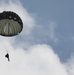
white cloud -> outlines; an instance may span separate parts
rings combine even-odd
[[[70,59],[67,63],[67,65],[60,62],[60,60],[57,54],[55,53],[54,53],[53,49],[49,46],[44,44],[40,45],[41,44],[30,46],[32,47],[28,47],[28,50],[23,50],[23,49],[19,47],[15,48],[11,45],[11,42],[7,40],[8,41],[4,41],[2,42],[6,45],[4,46],[3,44],[3,47],[1,42],[0,45],[1,46],[0,49],[0,74],[3,75],[7,75],[5,74],[11,75],[15,74],[14,75],[18,74],[16,75],[22,75],[20,74],[25,75],[25,74],[28,75],[73,75],[74,73],[74,66],[73,66],[74,64],[73,59]],[[9,52],[10,56],[10,62],[8,62],[6,58],[4,56],[6,53],[5,49],[3,48],[6,47],[6,48]]]
[[[69,74],[70,75],[74,75],[74,54],[73,54],[70,59],[69,59],[65,65]]]
[[[74,69],[73,64],[69,64],[67,67],[68,67],[68,69],[65,67],[66,65],[60,62],[60,60],[57,54],[56,53],[55,54],[53,50],[50,46],[43,44],[41,45],[36,45],[32,46],[26,51],[25,51],[22,49],[16,48],[15,50],[11,48],[10,53],[9,51],[10,55],[10,62],[6,61],[8,60],[2,55],[4,55],[4,51],[1,51],[0,54],[0,74],[4,75],[6,74],[11,75],[15,74],[14,75],[18,74],[16,75],[22,75],[20,74],[25,75],[25,74],[28,75],[73,75],[74,73]],[[72,68],[71,70],[68,66],[72,66]]]
[[[43,23],[43,22],[42,20],[42,24],[37,24],[34,29],[33,33],[33,37],[34,39],[32,40],[36,39],[34,40],[40,43],[44,43],[42,42],[47,43],[49,43],[49,41],[57,44],[59,42],[59,38],[58,38],[56,30],[57,26],[57,24],[55,22],[51,21],[47,21],[47,23]],[[41,22],[41,21],[40,20],[40,22]]]
[[[56,35],[56,30],[57,24],[55,22],[51,22],[49,23],[49,27],[50,33],[49,31],[50,38],[53,42],[57,42],[58,41],[58,37]]]

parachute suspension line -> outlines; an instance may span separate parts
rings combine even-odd
[[[5,50],[8,54],[8,50],[7,50],[5,45],[3,44]]]

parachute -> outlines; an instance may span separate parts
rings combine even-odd
[[[17,35],[22,31],[23,27],[23,23],[20,17],[15,13],[11,11],[2,11],[4,12],[0,13],[0,35],[9,37]]]
[[[7,37],[16,36],[17,35],[22,31],[23,27],[23,23],[21,19],[15,12],[9,11],[2,11],[4,12],[0,13],[0,35]],[[7,53],[5,56],[7,59],[8,57],[8,61],[10,61],[9,56],[8,50],[5,48],[5,49]]]
[[[9,37],[17,35],[22,31],[23,27],[23,23],[21,19],[15,12],[9,11],[2,11],[4,12],[0,13],[0,35],[4,36]],[[8,60],[9,61],[10,61],[9,56],[8,50],[6,50],[6,47],[5,49],[7,53],[5,56]]]

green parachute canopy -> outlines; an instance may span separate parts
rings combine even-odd
[[[0,35],[5,36],[10,36],[8,37],[17,35],[22,31],[23,27],[23,24],[21,18],[15,13],[11,11],[2,11],[4,12],[0,13]]]

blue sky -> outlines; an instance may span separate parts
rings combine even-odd
[[[71,1],[67,0],[31,0],[0,0],[0,12],[7,11],[12,11],[18,14],[22,20],[23,22],[23,28],[22,32],[18,35],[13,37],[6,37],[0,36],[0,74],[3,75],[74,75],[74,45],[73,47],[74,41],[74,36],[73,31],[74,33],[73,24],[74,24],[73,19],[74,15],[73,14],[74,1],[72,0]],[[7,49],[10,56],[10,62],[8,62],[6,58],[3,56],[7,53],[6,51]]]
[[[74,18],[74,12],[73,8],[74,6],[74,2],[73,0],[69,1],[71,0],[30,0],[32,1],[27,0],[23,0],[21,1],[23,5],[27,10],[29,13],[33,13],[32,14],[36,19],[37,24],[38,22],[38,27],[39,25],[43,27],[42,31],[43,30],[44,30],[43,32],[37,27],[35,30],[35,32],[33,32],[34,41],[40,43],[45,43],[52,46],[53,47],[55,52],[59,54],[61,61],[66,61],[71,55],[74,51],[74,45],[73,47],[74,42],[73,37],[74,39],[74,20],[73,22]],[[54,42],[54,38],[51,42],[51,39],[49,39],[50,31],[48,27],[50,22],[52,22],[56,24],[56,26],[54,30],[55,34],[54,34],[58,39],[60,41],[55,42],[54,44],[53,40]],[[41,41],[38,42],[38,40],[39,40]],[[36,39],[37,41],[35,41]]]

